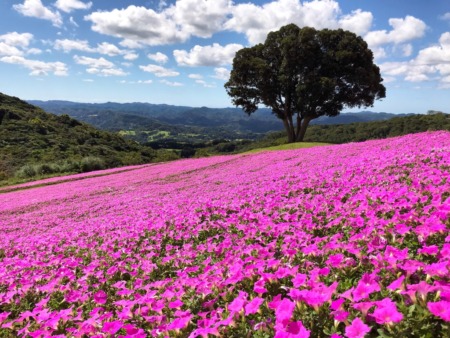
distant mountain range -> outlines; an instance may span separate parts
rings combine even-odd
[[[230,139],[238,139],[247,138],[254,139],[265,133],[283,129],[282,122],[273,115],[270,109],[262,108],[250,116],[246,115],[240,108],[216,108],[177,106],[161,104],[139,103],[79,103],[67,101],[45,101],[29,100],[28,102],[41,108],[48,112],[60,115],[66,114],[73,118],[90,124],[104,130],[119,132],[131,138],[141,142],[147,142],[156,141],[162,138],[171,138],[181,141],[191,142],[196,141],[206,141],[219,138]],[[357,122],[367,122],[385,120],[403,115],[363,111],[356,113],[343,113],[336,117],[322,117],[312,121],[312,124],[324,125],[335,124],[347,124]]]

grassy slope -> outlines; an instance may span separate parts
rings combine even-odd
[[[329,143],[311,142],[297,142],[295,143],[291,143],[274,146],[253,149],[244,153],[244,154],[257,153],[263,151],[267,151],[286,150],[290,150],[304,148],[308,148],[318,146],[330,145]]]

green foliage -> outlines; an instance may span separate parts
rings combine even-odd
[[[318,125],[310,126],[305,137],[305,141],[311,141],[333,143],[338,144],[352,142],[359,142],[371,139],[380,139],[420,132],[440,130],[450,130],[450,114],[437,113],[430,115],[413,115],[401,117],[397,117],[384,121],[379,121],[360,123],[353,123],[345,125]]]
[[[255,112],[261,104],[271,108],[276,116],[282,120],[288,135],[288,142],[302,141],[310,121],[321,116],[337,116],[344,107],[372,106],[375,99],[385,98],[385,88],[381,83],[380,69],[373,63],[373,55],[364,40],[351,32],[342,30],[316,30],[310,27],[299,28],[294,24],[290,24],[277,31],[269,33],[265,42],[249,48],[244,48],[236,53],[229,81],[224,85],[235,106],[240,106],[249,115]]]
[[[80,163],[81,170],[82,172],[86,172],[104,169],[105,168],[105,164],[103,160],[101,158],[92,156],[88,156],[83,158]]]
[[[17,98],[8,96],[0,93],[0,185],[10,182],[15,176],[15,180],[26,180],[59,174],[95,170],[133,164],[147,163],[153,161],[157,155],[155,150],[124,139],[116,134],[99,130],[73,119],[67,115],[58,116],[47,113],[40,109]]]

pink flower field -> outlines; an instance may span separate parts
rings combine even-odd
[[[349,337],[450,337],[450,132],[429,132],[384,140],[295,150],[183,160],[144,166],[103,176],[74,180],[0,194],[0,337]]]

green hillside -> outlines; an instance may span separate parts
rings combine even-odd
[[[18,180],[32,177],[71,172],[79,172],[150,162],[158,155],[152,148],[142,146],[113,133],[98,130],[91,126],[73,119],[66,115],[57,116],[46,112],[39,108],[17,98],[0,93],[0,185],[14,177]]]

